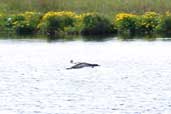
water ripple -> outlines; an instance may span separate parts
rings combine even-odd
[[[171,48],[171,42],[118,42],[105,42],[97,43],[93,42],[85,43],[81,42],[57,43],[33,42],[27,42],[21,43],[16,41],[15,43],[9,42],[0,42],[0,109],[0,113],[7,114],[170,114],[171,112],[171,70],[171,53],[169,53]],[[88,68],[76,70],[65,70],[66,67],[70,66],[69,60],[72,59],[79,61],[86,61],[100,64],[102,66],[92,69],[93,68]]]

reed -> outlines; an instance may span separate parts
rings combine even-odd
[[[77,13],[90,12],[98,12],[105,15],[110,16],[121,12],[125,12],[132,13],[141,14],[148,11],[154,11],[160,13],[164,13],[167,11],[171,11],[171,4],[170,0],[21,0],[23,1],[17,0],[0,0],[0,12],[9,13],[15,13],[29,11],[36,11],[40,12],[55,11],[64,11],[62,10],[69,11],[73,11]]]

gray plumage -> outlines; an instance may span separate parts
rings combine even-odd
[[[101,65],[96,64],[93,64],[84,62],[74,63],[72,59],[70,62],[74,64],[76,64],[69,68],[65,68],[69,70],[70,69],[78,69],[86,67],[90,67],[93,68]]]

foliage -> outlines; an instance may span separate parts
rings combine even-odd
[[[158,14],[154,12],[146,12],[145,14],[138,17],[138,19],[137,28],[138,32],[143,33],[151,33],[155,32],[155,31],[157,27],[161,22],[161,16]]]
[[[39,23],[38,28],[45,30],[45,32],[46,32],[51,35],[55,35],[55,33],[60,31],[64,31],[66,27],[70,27],[74,26],[74,22],[76,21],[76,17],[75,19],[76,14],[73,12],[66,11],[63,11],[59,12],[48,12],[45,14],[44,15],[42,19],[40,25]]]
[[[0,14],[0,28],[1,30],[4,29],[5,22],[5,18],[6,18],[4,14]]]
[[[73,26],[69,26],[64,28],[64,31],[69,34],[80,34],[83,27],[83,20],[86,15],[89,15],[89,13],[82,13],[84,14],[79,14],[75,15],[75,20],[73,24]]]
[[[156,31],[160,33],[171,33],[171,13],[170,12],[166,12],[166,13],[163,17],[162,15],[161,22],[156,28]]]
[[[19,2],[19,0],[0,0],[0,12],[11,13],[19,13],[27,11],[35,11],[45,13],[43,12],[54,11],[72,11],[80,13],[91,12],[97,12],[103,15],[108,16],[112,18],[112,16],[121,12],[127,12],[132,13],[141,14],[148,11],[153,11],[157,12],[164,13],[167,11],[171,11],[171,5],[170,0],[22,0],[22,2]]]
[[[0,30],[4,32],[5,31],[12,31],[17,33],[18,34],[29,34],[40,33],[41,31],[46,34],[49,35],[53,36],[70,34],[97,35],[104,35],[114,34],[117,32],[128,35],[134,35],[141,34],[141,35],[150,33],[171,33],[171,13],[169,12],[168,12],[164,15],[159,14],[154,12],[147,12],[141,15],[129,13],[120,13],[116,15],[115,15],[113,19],[107,18],[103,15],[101,15],[98,13],[85,13],[77,14],[73,12],[69,11],[61,11],[57,12],[53,11],[51,11],[43,14],[36,12],[27,12],[15,14],[8,14],[0,13]],[[112,22],[110,21],[113,20]]]
[[[32,34],[37,30],[37,26],[39,22],[41,15],[40,13],[34,12],[26,12],[24,13],[13,15],[12,16],[7,18],[7,22],[6,26],[9,28],[13,28],[16,32],[18,34]]]
[[[111,25],[112,25],[109,20],[104,17],[97,14],[91,13],[89,14],[88,14],[84,16],[82,24],[83,24],[82,28],[81,33],[85,35],[93,35],[106,34],[111,33]]]
[[[118,31],[122,33],[122,32],[133,33],[135,32],[136,28],[137,19],[137,15],[126,13],[120,13],[116,15],[114,19],[114,24],[116,27]]]

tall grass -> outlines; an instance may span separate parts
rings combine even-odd
[[[0,0],[0,12],[9,13],[15,13],[27,11],[33,11],[46,12],[50,10],[60,11],[62,10],[66,10],[73,11],[78,13],[89,12],[98,12],[102,14],[110,16],[119,12],[125,12],[141,14],[147,11],[153,11],[161,13],[163,13],[167,11],[171,11],[171,4],[170,0]]]

